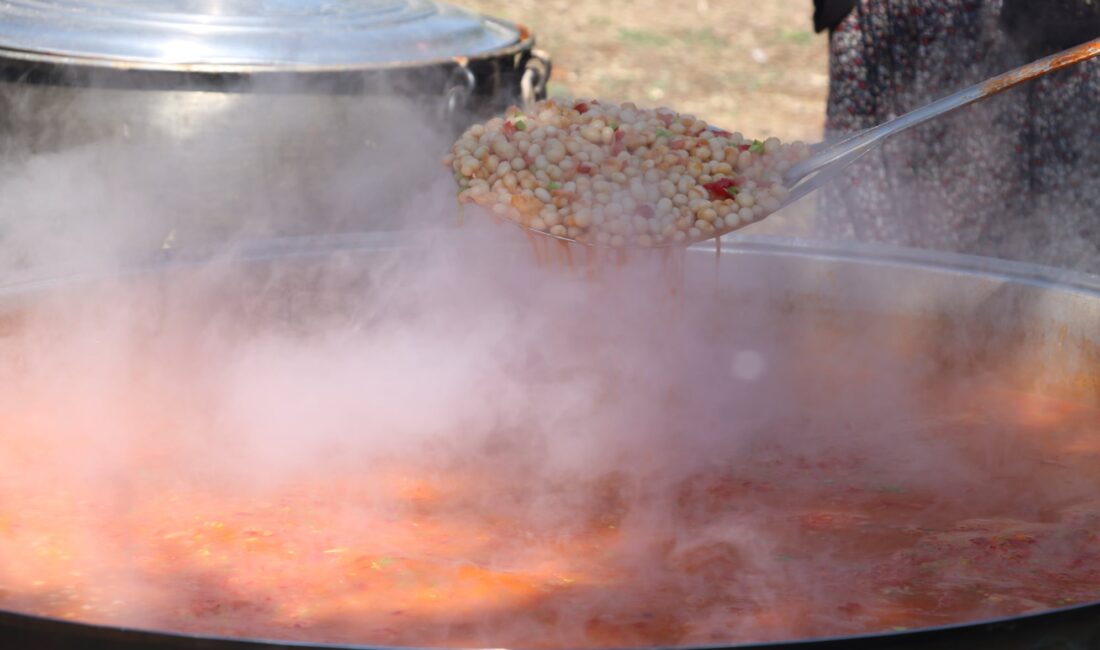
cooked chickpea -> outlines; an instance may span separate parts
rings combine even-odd
[[[556,100],[544,100],[524,113],[513,107],[502,117],[471,127],[456,142],[443,162],[454,171],[462,202],[473,201],[502,216],[528,224],[531,228],[600,244],[649,246],[693,241],[756,221],[779,209],[788,192],[781,185],[782,174],[810,153],[804,143],[784,144],[774,137],[749,145],[740,133],[727,134],[709,130],[705,122],[664,109],[644,110],[632,104],[587,104],[587,113]],[[724,192],[731,182],[736,189]],[[521,118],[526,125],[515,127]]]
[[[567,150],[565,146],[560,144],[557,140],[553,140],[547,143],[545,154],[546,159],[551,163],[556,164],[560,164],[564,159],[567,154]]]

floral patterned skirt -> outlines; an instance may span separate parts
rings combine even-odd
[[[852,166],[847,174],[821,193],[817,227],[821,236],[988,255],[1100,272],[1100,60],[1094,60],[1026,85],[920,127],[913,133],[896,137]],[[830,94],[827,117],[827,138],[834,138],[896,117],[951,92],[1027,62],[1023,48],[1001,29],[1001,0],[862,0],[830,36]]]

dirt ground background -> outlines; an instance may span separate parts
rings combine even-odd
[[[826,36],[813,33],[811,0],[471,0],[451,0],[456,4],[482,13],[525,24],[536,34],[538,47],[549,52],[554,68],[549,90],[552,95],[632,101],[640,105],[666,106],[751,137],[775,136],[787,141],[821,139],[828,80]],[[813,201],[808,199],[752,227],[752,231],[802,234],[811,226]]]

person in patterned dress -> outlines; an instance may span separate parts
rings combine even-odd
[[[1100,60],[1093,60],[1045,77],[896,137],[852,166],[846,174],[821,192],[816,226],[819,236],[978,254],[1100,272]],[[826,125],[826,140],[879,124],[948,94],[1045,55],[1100,36],[1100,0],[815,0],[815,28],[830,31],[830,86]]]

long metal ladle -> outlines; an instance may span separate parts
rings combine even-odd
[[[837,178],[845,168],[889,138],[925,122],[1000,93],[1028,81],[1096,57],[1100,54],[1100,37],[1046,58],[1038,60],[949,95],[911,112],[832,143],[822,143],[813,146],[811,156],[791,167],[784,176],[784,186],[790,191],[780,206],[785,207]],[[590,246],[602,246],[594,242],[583,242],[533,229],[528,229],[534,234],[567,242]],[[753,221],[711,236],[720,236],[759,221]],[[680,243],[665,242],[652,247],[684,246]]]

